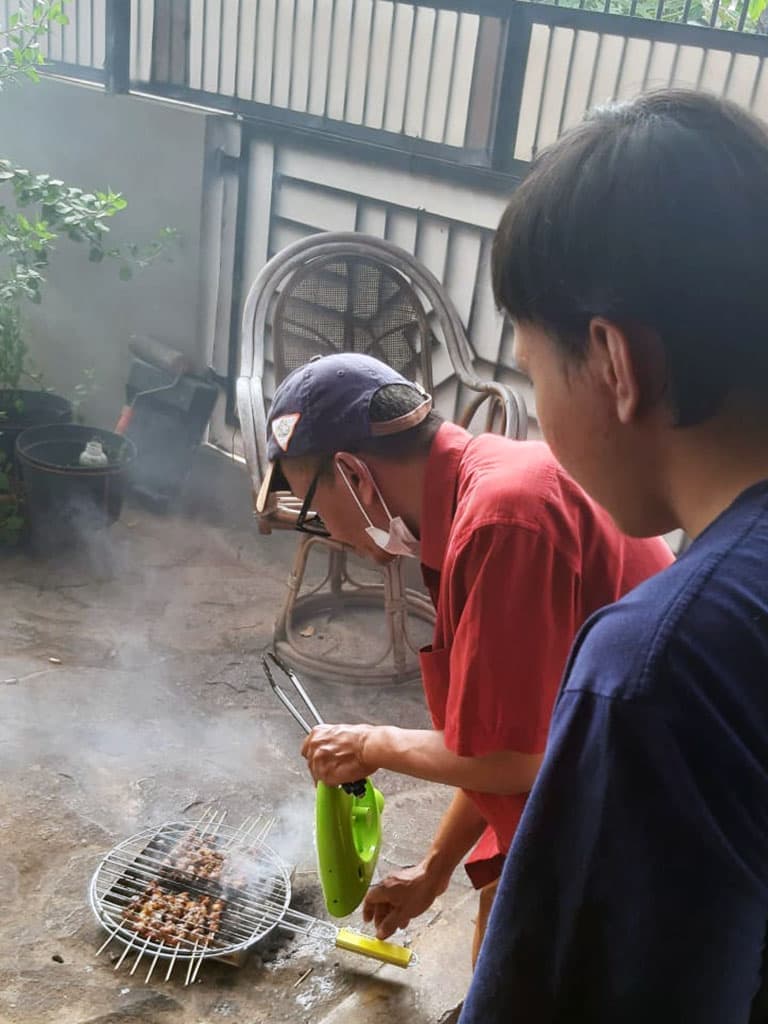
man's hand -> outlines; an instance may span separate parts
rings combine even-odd
[[[374,921],[377,938],[385,940],[399,928],[405,928],[411,920],[425,912],[439,895],[443,893],[447,887],[450,875],[430,867],[426,860],[415,866],[406,868],[387,877],[379,884],[369,890],[363,904],[363,917],[366,922]]]
[[[307,737],[300,752],[306,759],[311,773],[315,781],[321,781],[332,786],[367,778],[375,772],[378,766],[368,763],[365,758],[365,744],[373,727],[364,725],[320,725],[315,727]]]

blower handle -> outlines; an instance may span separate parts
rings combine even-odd
[[[279,686],[274,677],[269,659],[286,675],[303,701],[306,709],[317,724],[325,724],[319,713],[295,673],[273,652],[269,651],[262,656],[262,665],[269,684],[277,697],[308,735],[313,728],[298,709],[285,691]],[[343,783],[341,788],[348,794],[359,798],[365,796],[367,780],[361,779],[353,782]]]
[[[341,787],[347,794],[357,797],[363,797],[366,792],[367,779],[363,779],[348,783],[343,783]]]

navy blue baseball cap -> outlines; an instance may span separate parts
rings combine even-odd
[[[330,455],[340,451],[354,451],[367,441],[411,429],[423,421],[432,409],[432,399],[418,383],[410,381],[378,359],[363,354],[340,353],[326,356],[317,356],[290,373],[279,386],[274,396],[267,423],[267,450],[269,466],[256,500],[256,513],[265,512],[270,491],[289,489],[279,465],[279,459],[311,455]],[[392,385],[404,385],[414,390],[421,400],[409,412],[390,421],[370,422],[370,407],[373,397],[382,389]]]

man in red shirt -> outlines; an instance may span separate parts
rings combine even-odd
[[[456,787],[456,794],[423,861],[389,877],[368,892],[362,911],[383,939],[424,911],[446,889],[453,871],[472,847],[466,870],[481,895],[473,958],[477,954],[501,867],[543,756],[551,712],[571,642],[588,616],[671,563],[672,555],[662,539],[631,540],[620,533],[612,521],[560,467],[542,442],[518,442],[487,434],[477,437],[437,416],[427,393],[376,359],[347,353],[316,359],[293,372],[277,389],[268,421],[270,466],[257,500],[257,512],[266,511],[272,490],[288,487],[304,503],[296,526],[330,535],[380,563],[399,555],[418,557],[437,615],[433,643],[420,654],[423,683],[434,730],[365,725],[316,726],[301,748],[314,778],[333,785],[369,776],[381,768]]]

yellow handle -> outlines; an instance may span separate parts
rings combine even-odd
[[[412,958],[412,951],[404,947],[363,935],[348,928],[341,928],[338,933],[336,940],[336,947],[357,953],[403,968],[408,966]]]

